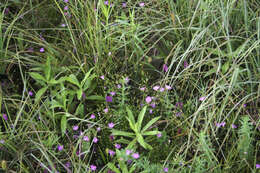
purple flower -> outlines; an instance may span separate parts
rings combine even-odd
[[[93,171],[94,171],[98,168],[94,165],[90,165],[90,169]]]
[[[189,66],[187,61],[184,61],[184,68],[187,68]]]
[[[44,48],[40,48],[40,52],[43,53],[45,51]]]
[[[110,92],[111,96],[114,96],[116,93],[117,92]]]
[[[106,102],[112,102],[113,100],[111,96],[106,96]]]
[[[178,117],[180,117],[182,113],[183,112],[177,112],[176,115]]]
[[[147,96],[146,99],[145,99],[148,104],[152,101],[152,98],[149,96]]]
[[[7,115],[5,114],[2,115],[4,120],[7,121],[8,119]]]
[[[165,64],[163,64],[163,71],[166,72],[168,71],[168,66]]]
[[[65,167],[69,168],[70,166],[71,168],[71,163],[70,162],[66,162]]]
[[[64,0],[65,3],[68,3],[69,0]]]
[[[90,119],[95,119],[95,115],[93,114],[91,114]]]
[[[83,140],[87,142],[88,140],[89,142],[89,137],[88,136],[84,136],[83,139]]]
[[[145,3],[143,2],[139,3],[140,8],[141,7],[144,7]]]
[[[98,138],[96,137],[94,137],[93,140],[94,143],[97,143],[98,142]]]
[[[153,109],[154,107],[155,109],[156,105],[155,103],[151,103],[150,105]]]
[[[222,127],[220,126],[224,127],[226,123],[224,122],[220,122],[222,123],[216,123],[217,128],[218,127]]]
[[[171,90],[173,88],[171,86],[167,85],[165,85],[166,90]]]
[[[121,145],[116,143],[115,146],[115,148],[120,149],[121,147]]]
[[[118,83],[117,88],[120,89],[121,87],[120,83],[119,85]]]
[[[110,140],[114,140],[114,136],[112,135],[109,136]]]
[[[105,1],[104,4],[107,5],[110,3],[107,1]]]
[[[129,77],[127,77],[124,79],[125,83],[126,85],[129,81],[130,80]]]
[[[157,91],[157,90],[161,87],[157,85],[153,87],[153,90]]]
[[[124,1],[122,4],[122,8],[123,6],[125,8],[127,5],[126,1],[125,3]]]
[[[168,168],[164,168],[164,172],[168,172]]]
[[[238,127],[234,124],[231,125],[231,126],[233,129]]]
[[[104,80],[104,75],[103,75],[101,76],[99,77]]]
[[[28,92],[29,96],[33,96],[33,92],[31,91]]]
[[[152,108],[151,110],[150,108],[149,113],[152,114],[153,112]]]
[[[9,13],[10,11],[9,7],[8,9],[7,7],[4,12],[5,15]]]
[[[204,101],[206,98],[206,96],[203,96],[199,98],[200,101]]]
[[[108,124],[109,129],[110,128],[113,128],[114,127],[114,123],[112,122]]]
[[[100,127],[97,127],[97,130],[98,132],[102,130],[101,129]]]
[[[116,154],[115,153],[113,150],[108,150],[109,155],[112,157]]]
[[[65,5],[64,10],[68,10],[68,6],[66,6]]]
[[[64,147],[63,145],[58,145],[58,151],[62,151]]]
[[[145,91],[146,87],[141,87],[140,89],[141,91]]]
[[[80,126],[76,125],[74,127],[73,125],[73,130],[76,131],[80,128],[78,127]]]
[[[108,108],[105,108],[104,111],[104,113],[107,113],[108,112]]]
[[[256,169],[259,169],[260,168],[260,164],[256,164]]]
[[[245,104],[243,104],[244,109],[247,105]]]
[[[162,134],[160,131],[157,135],[158,139],[159,138],[163,135]]]
[[[1,139],[0,142],[0,144],[4,144],[5,142],[5,140]]]
[[[166,88],[160,88],[160,92],[163,92],[165,89]]]
[[[137,159],[141,156],[137,153],[133,153],[132,156],[134,159]]]
[[[129,154],[133,151],[126,149],[126,150],[126,155],[131,155]]]

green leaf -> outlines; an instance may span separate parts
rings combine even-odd
[[[127,165],[124,163],[125,162],[121,160],[122,156],[121,158],[121,152],[120,151],[116,149],[116,155],[118,160],[119,166],[123,173],[128,173]]]
[[[92,95],[85,98],[88,100],[93,100],[100,101],[104,101],[105,100],[103,96]]]
[[[126,106],[126,110],[128,115],[129,121],[130,124],[131,122],[130,127],[131,125],[131,123],[133,127],[135,123],[135,121],[132,111],[128,108],[130,107]],[[133,130],[135,129],[133,128],[132,128]]]
[[[77,99],[80,100],[82,96],[82,94],[83,92],[81,88],[78,90],[77,91]]]
[[[126,132],[113,129],[112,132],[113,135],[116,136],[122,136],[131,137],[131,138],[135,137],[135,134],[130,132]]]
[[[47,82],[46,81],[46,80],[43,76],[38,73],[32,72],[29,73],[29,75],[36,81],[40,81],[38,80],[43,81]]]
[[[138,116],[137,126],[137,130],[140,131],[141,129],[142,122],[147,108],[147,106],[144,106],[144,107],[141,111]]]
[[[113,163],[110,162],[107,164],[108,168],[109,168],[113,171],[117,173],[121,173],[119,169],[117,168],[116,167]]]
[[[58,84],[58,81],[54,79],[51,79],[47,82],[50,84]]]
[[[57,108],[58,107],[59,108],[63,108],[63,105],[57,101],[56,100],[52,100],[51,102],[51,106],[50,109]]]
[[[125,118],[128,120],[128,121],[131,129],[135,132],[137,132],[137,129],[135,127],[135,123],[134,125],[128,117]]]
[[[150,131],[142,133],[142,135],[147,136],[156,135],[160,132],[158,131]]]
[[[114,141],[117,143],[129,144],[131,141],[125,139],[121,137],[120,139]]]
[[[62,116],[61,123],[61,127],[62,137],[63,137],[66,131],[67,125],[67,117],[66,116]]]
[[[136,137],[135,139],[134,139],[130,142],[126,148],[129,149],[133,149],[136,143],[137,139]]]
[[[81,87],[83,87],[87,79],[89,78],[90,74],[94,68],[95,67],[92,68],[86,73],[84,78],[81,82]]]
[[[142,130],[142,133],[145,131],[151,126],[159,119],[160,119],[160,115],[159,117],[156,117],[151,120],[146,124]]]
[[[37,103],[41,97],[46,91],[48,88],[48,86],[47,86],[43,88],[42,88],[36,93],[35,98],[35,102]]]
[[[141,134],[138,133],[137,136],[137,140],[140,145],[144,148],[147,149],[148,148],[147,145],[148,145],[144,140]]]
[[[66,78],[66,82],[67,81],[79,87],[80,87],[79,81],[78,80],[74,74],[71,74],[70,76]]]

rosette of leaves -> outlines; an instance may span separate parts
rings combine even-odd
[[[126,139],[120,139],[120,143],[121,142],[129,145],[126,147],[130,149],[133,148],[136,143],[139,143],[143,148],[147,149],[152,150],[152,146],[147,143],[144,138],[144,136],[147,136],[156,135],[160,132],[156,130],[148,131],[148,130],[156,121],[160,119],[160,115],[159,117],[156,117],[151,120],[142,128],[142,124],[147,107],[148,106],[144,106],[138,116],[137,123],[131,110],[127,107],[126,106],[126,110],[128,115],[129,116],[125,118],[128,120],[130,128],[134,131],[132,132],[127,132],[114,129],[112,130],[112,134],[115,136],[122,136],[132,138],[132,141],[130,141]]]

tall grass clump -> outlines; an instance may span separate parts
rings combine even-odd
[[[254,0],[228,1],[217,0],[137,1],[95,0],[91,1],[77,0],[38,0],[8,1],[0,2],[0,172],[100,172],[116,173],[211,172],[256,172],[260,170],[259,143],[260,120],[259,122],[260,74],[259,58],[260,34],[259,2]]]

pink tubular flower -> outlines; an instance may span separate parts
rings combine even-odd
[[[108,124],[109,129],[110,128],[113,128],[114,127],[114,123],[112,122]]]
[[[158,89],[159,91],[160,86],[157,85],[153,87],[153,90],[157,91]]]
[[[165,89],[166,88],[160,88],[160,92],[163,92]]]
[[[234,124],[233,124],[230,126],[234,129],[238,127]]]
[[[64,145],[58,145],[58,151],[62,151],[64,147],[62,146]]]
[[[110,96],[106,96],[106,102],[112,102],[113,100],[114,99]]]
[[[140,8],[141,7],[144,7],[145,3],[143,2],[139,3]]]
[[[94,165],[90,165],[90,169],[93,171],[94,171],[98,168]]]
[[[108,113],[108,108],[105,108],[104,111],[104,113]]]
[[[114,96],[116,93],[117,92],[110,92],[111,96]]]
[[[122,4],[122,8],[123,6],[125,8],[127,5],[126,1],[125,3],[124,1]]]
[[[163,71],[166,72],[168,71],[168,66],[165,64],[163,64]]]
[[[115,153],[113,150],[108,150],[109,155],[112,157],[116,154]]]
[[[64,10],[68,10],[68,6],[66,6],[65,5]]]
[[[162,134],[160,131],[157,135],[158,139],[159,138],[163,135]]]
[[[87,142],[88,140],[89,142],[89,137],[88,136],[84,136],[83,139],[83,140]]]
[[[149,104],[152,100],[152,97],[148,96],[147,96],[145,100],[147,101],[145,102]]]
[[[200,101],[204,101],[206,98],[206,96],[203,96],[199,98]]]
[[[93,140],[94,143],[97,143],[98,142],[98,138],[96,137],[94,137]]]
[[[73,125],[73,130],[76,131],[80,128],[78,127],[80,126],[76,125],[74,127]]]
[[[166,90],[171,90],[173,88],[171,86],[167,85],[165,85]]]
[[[164,172],[168,172],[168,168],[166,168],[168,167],[164,168]]]
[[[29,96],[33,96],[33,92],[31,91],[28,92]]]
[[[120,149],[121,147],[121,145],[116,143],[115,146],[115,148]]]
[[[7,115],[5,114],[2,115],[4,120],[7,121],[8,119]]]
[[[224,122],[220,122],[222,123],[216,123],[217,128],[218,127],[222,127],[220,126],[224,127],[226,123]]]
[[[40,48],[40,52],[43,53],[45,51],[44,48]]]
[[[188,66],[188,62],[186,61],[184,61],[184,68],[187,68]]]
[[[99,77],[104,80],[104,75],[103,75],[101,76]]]
[[[95,115],[93,114],[91,114],[90,118],[93,119],[95,119]]]
[[[131,155],[129,154],[133,151],[126,149],[126,150],[126,155]]]
[[[140,89],[141,91],[145,91],[146,87],[141,87]]]
[[[134,159],[137,159],[141,156],[137,153],[133,153],[132,156]]]
[[[68,3],[69,0],[64,0],[65,3]]]
[[[260,169],[260,164],[256,164],[256,169]]]

